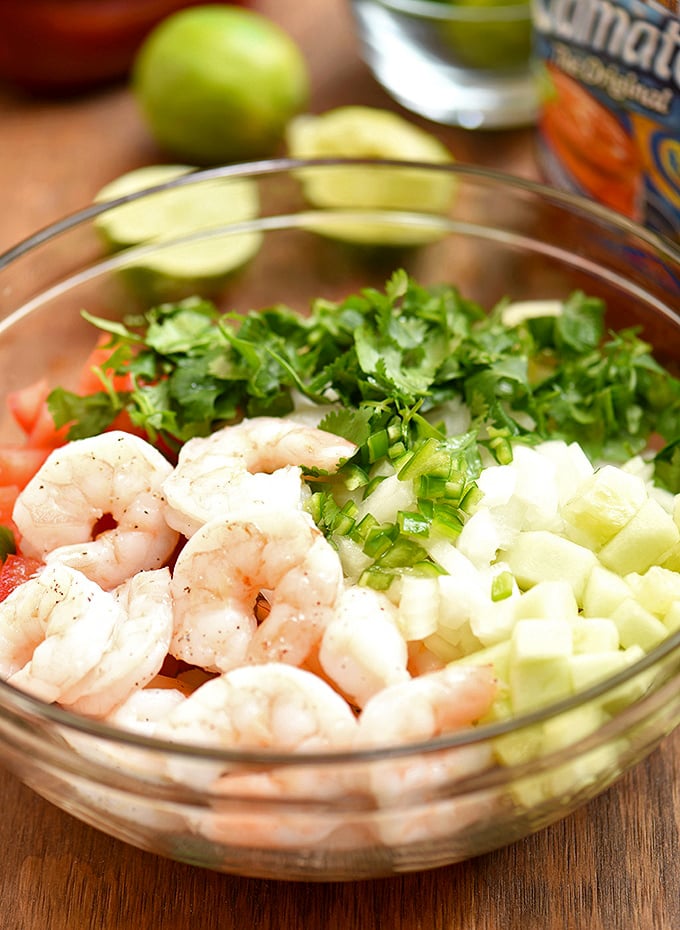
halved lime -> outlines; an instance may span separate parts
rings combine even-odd
[[[132,284],[154,299],[175,299],[188,293],[210,293],[219,288],[228,276],[255,255],[261,244],[261,233],[220,234],[223,226],[253,219],[260,212],[257,183],[250,179],[217,178],[164,189],[105,211],[95,221],[96,228],[108,247],[116,251],[126,249],[134,250],[124,267]],[[95,198],[95,202],[107,202],[165,183],[196,170],[186,165],[154,165],[133,170],[114,180],[99,191]],[[145,245],[154,246],[148,252],[134,248]]]
[[[444,164],[454,161],[450,151],[434,136],[393,112],[364,106],[345,106],[317,115],[302,114],[291,121],[287,130],[287,143],[290,156],[298,158],[357,158],[398,160]],[[447,214],[456,183],[449,174],[415,168],[367,167],[331,167],[300,172],[307,200],[315,206],[335,210],[413,211],[418,214]],[[390,223],[373,222],[343,226],[339,215],[326,225],[326,233],[346,240],[365,243],[402,245],[423,243],[439,236],[436,224],[398,228]]]

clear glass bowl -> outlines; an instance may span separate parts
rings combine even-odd
[[[42,796],[81,820],[144,850],[224,872],[279,879],[352,880],[430,868],[459,861],[512,842],[563,817],[613,783],[627,769],[647,755],[680,721],[680,633],[675,633],[630,669],[568,700],[514,720],[467,730],[422,744],[356,753],[309,755],[221,751],[127,735],[98,722],[76,717],[0,683],[0,744],[5,765]],[[577,287],[606,299],[612,325],[640,324],[663,362],[676,366],[680,358],[680,253],[674,246],[613,213],[549,188],[471,167],[362,162],[305,163],[280,161],[210,170],[170,182],[167,186],[193,185],[209,177],[248,177],[259,187],[259,217],[206,231],[226,243],[230,237],[259,234],[259,250],[241,269],[209,284],[212,297],[222,309],[243,310],[283,302],[302,312],[319,296],[335,300],[366,285],[382,286],[393,270],[403,266],[422,283],[453,282],[468,296],[490,306],[506,294],[515,299],[565,296]],[[159,255],[161,243],[111,254],[104,250],[93,223],[111,204],[95,205],[39,233],[0,257],[0,365],[5,393],[46,374],[53,383],[69,384],[93,343],[92,328],[81,319],[81,308],[114,318],[139,306],[138,277],[127,272]],[[380,208],[380,190],[394,190],[395,171],[402,171],[396,209]],[[594,728],[583,725],[593,707],[606,708],[605,720]],[[211,789],[215,774],[228,770],[235,776]],[[429,199],[440,212],[426,213],[413,204]],[[13,439],[11,422],[4,415],[2,436]],[[327,207],[312,207],[305,198],[310,193]]]

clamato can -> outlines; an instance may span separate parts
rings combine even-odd
[[[538,126],[539,160],[547,179],[559,187],[575,191],[600,202],[675,239],[680,239],[680,0],[537,0],[533,0],[535,47],[544,88]]]

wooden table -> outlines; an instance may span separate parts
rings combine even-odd
[[[85,826],[36,797],[10,776],[0,773],[0,930],[177,930],[187,927],[268,930],[506,930],[513,928],[552,930],[678,930],[680,926],[680,732],[605,794],[559,824],[513,846],[466,863],[428,873],[372,882],[339,884],[289,884],[225,876],[160,859],[127,846]],[[64,101],[41,101],[22,98],[0,88],[0,251],[45,224],[87,204],[99,187],[123,171],[164,158],[154,147],[124,85]],[[262,0],[256,6],[286,27],[304,49],[313,79],[312,110],[319,112],[339,104],[358,103],[395,108],[358,58],[348,8],[342,0],[296,0],[290,3]],[[461,160],[498,167],[526,177],[536,177],[531,130],[477,134],[431,126]]]

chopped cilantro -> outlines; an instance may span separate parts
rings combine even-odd
[[[549,438],[578,441],[592,460],[622,461],[644,449],[653,433],[672,445],[680,435],[680,382],[659,366],[635,330],[605,333],[603,302],[579,292],[572,293],[557,316],[528,319],[511,328],[502,323],[503,302],[489,312],[448,284],[426,288],[397,270],[381,292],[369,287],[339,302],[317,299],[306,317],[282,305],[242,314],[222,313],[209,301],[198,298],[160,305],[120,323],[84,316],[109,335],[113,373],[132,375],[133,389],[117,393],[102,372],[102,391],[83,398],[57,388],[47,402],[58,426],[70,424],[69,439],[97,434],[123,412],[153,440],[160,436],[170,449],[242,416],[283,415],[293,411],[295,393],[330,407],[321,426],[359,444],[359,455],[345,468],[366,469],[380,448],[394,463],[429,439],[446,440],[437,412],[450,400],[464,401],[470,414],[473,440],[466,445],[466,473],[473,478],[480,465],[480,448],[502,462],[510,460],[513,442],[536,442]],[[656,459],[663,484],[680,491],[680,469],[674,444]]]

